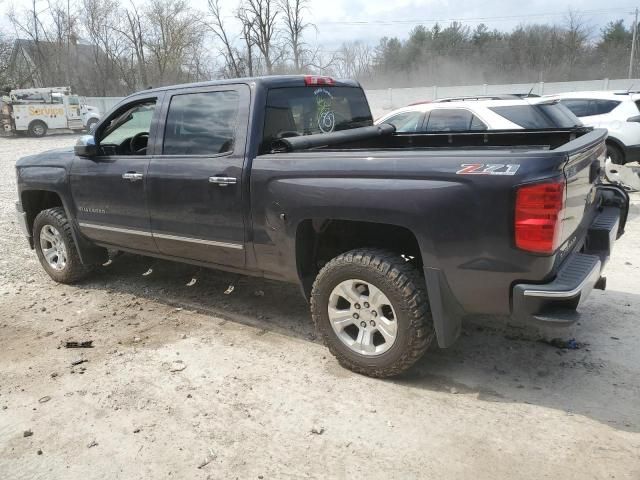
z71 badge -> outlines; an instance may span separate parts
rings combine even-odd
[[[463,175],[515,175],[521,165],[515,164],[461,164],[461,169],[456,172],[456,174]]]

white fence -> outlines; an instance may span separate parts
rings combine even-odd
[[[419,101],[433,100],[439,98],[468,95],[481,95],[523,93],[531,92],[539,95],[588,90],[626,90],[632,87],[640,89],[640,79],[604,79],[600,80],[565,82],[544,82],[496,85],[443,86],[439,86],[366,90],[366,94],[370,104],[374,118],[378,117],[391,110]],[[97,107],[102,113],[106,112],[123,98],[121,97],[86,97],[87,104]]]

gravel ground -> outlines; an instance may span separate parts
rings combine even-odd
[[[640,281],[640,224],[637,207],[608,267],[608,292],[594,291],[573,334],[584,345],[578,350],[563,350],[479,320],[466,324],[460,341],[449,350],[432,349],[408,374],[390,381],[372,380],[342,369],[315,338],[306,305],[296,287],[127,255],[78,286],[55,285],[45,274],[14,222],[14,160],[24,155],[73,144],[72,134],[38,138],[0,139],[0,284],[0,470],[2,479],[120,479],[177,478],[193,479],[264,478],[430,478],[463,479],[560,478],[565,479],[640,478]],[[93,340],[94,349],[59,348],[65,340]],[[223,293],[232,281],[236,288],[230,296]],[[186,286],[195,275],[197,284]]]

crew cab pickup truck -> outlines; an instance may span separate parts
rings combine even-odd
[[[606,131],[584,127],[569,113],[565,127],[554,129],[480,132],[396,133],[390,124],[374,125],[365,94],[356,82],[309,76],[280,76],[210,82],[151,89],[124,98],[96,127],[92,135],[82,137],[73,150],[56,150],[18,160],[18,218],[45,271],[57,282],[78,282],[113,249],[296,283],[310,303],[312,317],[323,340],[342,365],[360,373],[380,377],[396,375],[412,365],[435,339],[442,349],[455,343],[464,317],[473,314],[510,315],[516,323],[566,324],[575,321],[575,311],[592,289],[606,287],[601,273],[616,239],[623,233],[630,201],[623,189],[602,183]]]

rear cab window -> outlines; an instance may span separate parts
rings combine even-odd
[[[373,125],[373,120],[366,97],[362,89],[355,87],[320,85],[314,86],[275,88],[269,90],[267,96],[263,140],[261,144],[260,153],[265,153],[270,151],[272,141],[282,138],[325,133]]]
[[[566,107],[559,103],[550,103],[546,104],[527,104],[489,107],[491,111],[501,116],[525,129],[540,129],[571,128],[582,126],[580,120]]]

